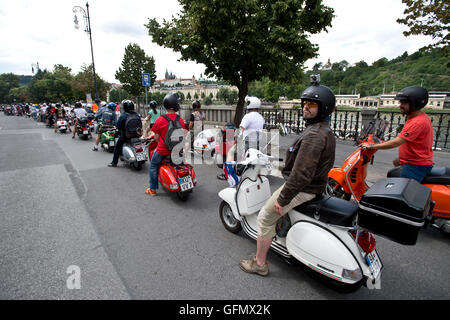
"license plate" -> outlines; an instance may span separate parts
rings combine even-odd
[[[273,165],[270,163],[269,163],[265,165],[266,169],[270,171],[273,169]]]
[[[115,144],[115,142],[114,141],[110,141],[109,144],[110,146],[114,146]]]
[[[185,177],[179,178],[179,182],[180,186],[182,192],[194,188],[194,187],[191,176],[187,176]]]
[[[142,161],[147,160],[147,155],[144,153],[140,153],[136,154],[136,160],[138,161]]]
[[[83,134],[88,134],[88,132],[89,131],[85,130],[84,129]]]
[[[66,126],[61,126],[60,129],[66,129]]]
[[[377,279],[381,273],[383,266],[380,259],[379,258],[377,253],[376,250],[375,250],[370,253],[366,255],[366,262],[367,262],[372,273],[375,279]]]

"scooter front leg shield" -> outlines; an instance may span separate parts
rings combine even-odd
[[[220,198],[229,204],[232,210],[234,218],[238,220],[238,221],[242,221],[242,219],[238,212],[238,210],[236,204],[236,189],[234,188],[229,187],[222,190],[218,194]]]

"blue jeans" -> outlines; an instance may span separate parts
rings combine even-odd
[[[150,189],[155,190],[159,189],[158,188],[158,173],[160,166],[161,163],[165,156],[160,155],[155,151],[152,157],[149,168],[150,188]]]
[[[408,178],[413,179],[421,183],[425,176],[430,172],[433,167],[433,165],[415,165],[406,164],[402,165],[401,177],[404,178]]]

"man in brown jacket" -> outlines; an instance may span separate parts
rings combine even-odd
[[[334,165],[336,143],[334,135],[329,126],[328,116],[335,110],[335,97],[333,93],[328,87],[319,85],[318,76],[312,76],[312,86],[308,87],[301,95],[303,110],[303,117],[306,121],[306,128],[297,140],[289,149],[287,153],[286,165],[282,172],[287,181],[275,192],[260,211],[258,217],[258,228],[257,251],[255,256],[248,260],[242,260],[239,265],[245,272],[254,273],[264,276],[268,274],[268,265],[266,257],[276,233],[275,229],[278,219],[283,216],[293,208],[305,202],[313,199],[316,195],[324,192],[328,178],[328,172]]]

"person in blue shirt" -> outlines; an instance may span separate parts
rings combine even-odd
[[[102,107],[99,111],[96,116],[97,121],[101,120],[98,130],[95,144],[93,148],[93,151],[98,151],[98,147],[100,139],[101,136],[105,129],[112,127],[116,125],[116,112],[115,114],[116,104],[114,103],[110,103],[106,106]]]
[[[145,136],[148,136],[154,123],[155,123],[157,119],[160,115],[160,111],[158,110],[157,109],[157,102],[155,101],[151,101],[150,104],[151,110],[148,115],[146,120],[149,124],[145,132]]]

